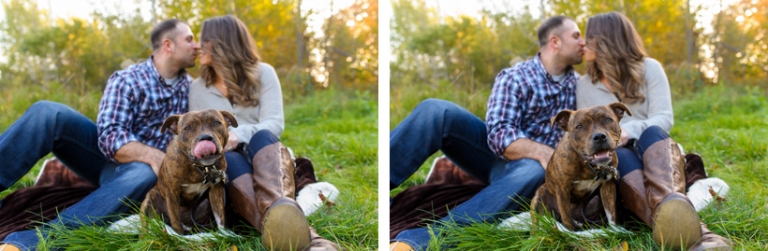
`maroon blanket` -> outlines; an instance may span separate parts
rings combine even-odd
[[[13,232],[25,229],[30,229],[40,225],[44,222],[51,220],[56,217],[57,213],[76,203],[96,189],[96,187],[82,179],[72,172],[56,159],[46,162],[42,173],[33,187],[22,188],[17,190],[2,199],[2,207],[0,207],[0,240],[4,239],[7,235]]]
[[[433,168],[425,184],[410,187],[399,193],[392,199],[392,203],[390,209],[390,238],[394,238],[399,233],[404,230],[412,228],[425,226],[433,221],[446,216],[449,210],[471,198],[488,185],[473,178],[465,173],[449,160],[445,156],[437,159]]]

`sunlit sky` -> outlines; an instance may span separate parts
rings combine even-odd
[[[113,14],[119,11],[125,13],[133,12],[136,8],[140,9],[145,19],[150,19],[152,9],[151,0],[103,0],[99,1],[95,0],[37,0],[38,7],[45,9],[55,18],[81,17],[87,17],[94,11]],[[309,29],[313,31],[318,37],[323,35],[322,27],[323,21],[333,13],[352,4],[355,0],[303,0],[301,9],[304,11],[311,9],[313,14],[307,17]],[[5,15],[4,10],[0,7],[0,20],[5,20]],[[0,63],[5,61],[4,56],[0,54]],[[331,2],[333,2],[333,7],[331,10]]]
[[[436,8],[441,15],[449,15],[453,16],[460,15],[466,15],[475,16],[484,8],[501,11],[508,10],[506,11],[525,10],[520,7],[527,5],[530,6],[531,14],[535,17],[540,16],[540,0],[485,0],[467,1],[445,0],[426,0],[427,5]],[[698,21],[697,26],[704,28],[705,33],[712,32],[711,22],[720,8],[720,0],[690,0],[691,6],[701,6],[702,10],[698,14],[697,19]],[[723,9],[739,0],[722,0]]]
[[[47,9],[55,17],[60,17],[64,18],[73,16],[86,17],[92,12],[96,10],[103,13],[114,13],[118,11],[129,12],[139,7],[147,20],[151,15],[151,0],[105,0],[101,1],[93,0],[38,0],[39,7]],[[483,7],[500,11],[524,11],[520,6],[529,5],[533,16],[540,15],[539,0],[484,0],[468,1],[446,0],[425,0],[428,5],[437,9],[441,15],[457,15],[461,14],[475,16]],[[308,17],[309,28],[319,36],[322,35],[322,21],[333,13],[330,5],[332,1],[334,11],[351,5],[355,0],[302,0],[302,10],[312,9],[315,14]],[[720,0],[690,0],[693,6],[703,6],[697,18],[699,21],[697,25],[704,28],[704,33],[711,32],[712,19],[720,8]],[[722,5],[726,6],[739,0],[723,0]],[[4,19],[4,13],[0,8],[0,20]],[[389,4],[389,0],[380,0],[382,4]],[[0,62],[5,61],[0,54]],[[386,26],[379,29],[387,29]]]
[[[101,1],[91,0],[37,0],[39,7],[47,9],[55,17],[60,17],[64,18],[73,16],[86,17],[91,13],[96,10],[103,13],[115,13],[116,11],[131,12],[137,8],[140,8],[145,19],[150,19],[152,9],[150,0],[105,0]],[[322,26],[323,20],[331,14],[331,0],[304,0],[302,3],[302,10],[307,10],[311,9],[315,14],[308,17],[311,30],[322,32]],[[333,10],[336,11],[352,4],[355,0],[333,0]]]
[[[86,17],[92,12],[96,10],[103,13],[114,13],[118,11],[129,12],[139,7],[147,20],[151,15],[151,0],[105,0],[101,1],[93,0],[37,0],[38,5],[42,8],[48,9],[53,16],[65,18],[73,16]],[[535,0],[485,0],[467,1],[445,0],[425,0],[428,5],[437,9],[441,15],[458,15],[462,14],[474,16],[484,7],[501,11],[521,11],[520,6],[529,5],[533,16],[540,15],[539,5],[541,1]],[[303,10],[312,9],[315,14],[308,17],[310,29],[321,35],[323,19],[328,17],[332,13],[330,3],[334,2],[333,10],[338,10],[352,4],[355,0],[303,0],[302,5]],[[698,25],[704,28],[706,33],[711,31],[711,22],[719,8],[719,1],[713,0],[690,0],[693,6],[701,5],[703,9],[697,18],[699,21]],[[722,5],[726,6],[739,0],[723,0]],[[4,19],[4,13],[0,8],[0,18]],[[384,4],[389,0],[379,0]]]

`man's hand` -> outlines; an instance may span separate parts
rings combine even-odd
[[[235,132],[230,131],[229,132],[228,140],[225,146],[225,151],[230,151],[234,150],[237,146],[239,142],[238,136],[234,133]]]
[[[544,170],[546,170],[548,163],[554,152],[554,149],[544,144],[536,142],[526,138],[523,138],[516,140],[509,145],[508,145],[504,152],[504,157],[509,160],[518,160],[524,158],[528,158],[536,160],[540,162]]]
[[[156,176],[159,174],[159,170],[165,155],[165,153],[158,149],[153,147],[151,147],[139,142],[129,142],[121,147],[114,156],[114,159],[121,163],[138,162],[142,162],[148,164],[152,169]]]

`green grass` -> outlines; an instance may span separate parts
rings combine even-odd
[[[339,244],[347,250],[376,250],[378,225],[377,204],[377,96],[368,92],[323,90],[314,92],[302,97],[291,97],[292,103],[285,103],[286,128],[281,139],[298,156],[311,159],[319,180],[334,184],[341,192],[333,207],[325,207],[307,218],[320,235]],[[254,230],[240,238],[224,236],[200,242],[183,241],[168,235],[162,229],[162,224],[155,223],[142,230],[143,236],[111,233],[104,227],[88,226],[73,230],[54,228],[49,239],[40,243],[39,250],[48,250],[54,247],[62,247],[68,250],[227,250],[234,245],[240,250],[263,250],[258,235]],[[81,95],[68,94],[64,86],[53,90],[30,86],[3,91],[5,97],[0,103],[0,110],[4,115],[0,122],[0,131],[5,131],[31,104],[40,99],[54,100],[67,104],[95,120],[100,93]],[[0,193],[0,198],[18,188],[32,185],[40,166],[39,162],[22,180],[9,189]]]
[[[754,87],[726,87],[721,85],[705,87],[702,91],[687,94],[673,102],[675,114],[675,124],[671,134],[673,138],[684,146],[686,151],[701,154],[710,177],[718,177],[727,182],[731,189],[724,202],[714,203],[701,211],[699,215],[712,231],[728,238],[732,241],[736,250],[768,250],[768,191],[765,184],[768,179],[768,141],[764,140],[768,132],[768,103],[765,90]],[[542,217],[537,226],[541,230],[534,233],[499,229],[496,224],[479,222],[472,225],[462,227],[451,225],[445,226],[444,235],[433,237],[430,246],[430,250],[491,250],[601,250],[614,249],[624,242],[628,244],[629,250],[662,250],[653,242],[650,230],[646,229],[632,234],[614,234],[599,238],[579,238],[553,230],[551,221]],[[392,115],[390,129],[394,128],[419,102],[433,94],[466,107],[480,117],[484,119],[486,97],[466,97],[465,91],[443,86],[411,85],[392,91],[390,111]],[[390,192],[391,197],[409,186],[423,183],[431,162],[430,158],[417,173],[398,188]],[[487,93],[490,87],[473,93]]]

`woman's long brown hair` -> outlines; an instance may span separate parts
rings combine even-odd
[[[202,49],[212,57],[212,63],[208,66],[201,66],[201,75],[207,86],[212,85],[218,77],[224,80],[229,96],[230,103],[242,106],[257,106],[261,86],[260,79],[259,57],[254,40],[244,23],[233,15],[226,15],[205,20],[202,25],[201,35]]]
[[[621,102],[625,103],[644,102],[646,97],[639,91],[645,86],[643,60],[646,55],[642,40],[633,25],[626,16],[618,12],[611,12],[596,15],[588,19],[586,30],[587,47],[596,52],[596,61],[586,63],[586,71],[591,77],[593,83],[597,83],[604,76],[608,85]]]

